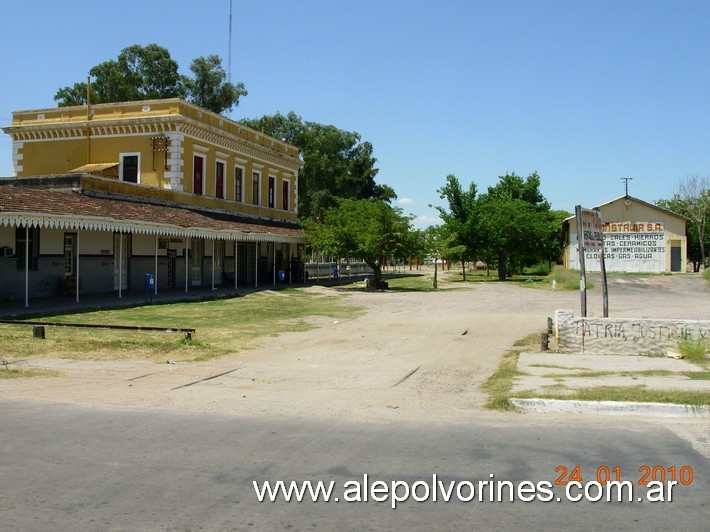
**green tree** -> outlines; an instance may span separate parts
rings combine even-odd
[[[150,44],[146,46],[135,45],[128,47],[121,51],[116,60],[108,60],[93,67],[88,71],[92,78],[90,99],[92,103],[104,103],[124,101],[134,101],[147,99],[184,98],[213,112],[222,113],[238,105],[239,97],[247,94],[242,83],[232,84],[225,81],[226,76],[218,56],[213,55],[195,59],[190,67],[195,77],[180,76],[178,63],[172,59],[168,50],[156,44]],[[70,86],[60,88],[54,97],[60,107],[86,104],[87,82],[80,82]]]
[[[447,250],[448,255],[443,255],[447,258],[461,261],[463,281],[467,280],[465,266],[467,260],[471,260],[475,258],[481,247],[480,229],[480,222],[477,207],[477,186],[472,182],[466,191],[455,175],[451,174],[446,177],[446,185],[438,190],[441,199],[446,199],[449,207],[436,207],[445,225],[445,230],[449,243]]]
[[[401,210],[380,199],[356,199],[339,198],[336,206],[324,209],[321,222],[310,219],[303,222],[308,244],[327,253],[340,257],[358,257],[365,261],[368,266],[373,269],[375,286],[380,286],[382,274],[382,258],[401,255],[410,242],[411,218],[402,214]]]
[[[565,244],[562,230],[564,220],[572,214],[563,210],[550,210],[547,214],[547,234],[544,241],[544,250],[546,254],[544,258],[548,263],[548,272],[551,272],[552,267],[552,263],[556,263],[561,262]]]
[[[221,59],[216,55],[211,55],[207,57],[199,57],[193,60],[190,68],[194,76],[182,78],[188,101],[219,114],[228,111],[239,104],[239,98],[248,94],[242,82],[235,84],[227,82],[227,75],[221,64]]]
[[[299,174],[299,214],[302,219],[310,218],[321,220],[325,209],[335,206],[338,198],[349,198],[354,199],[377,198],[389,201],[397,196],[389,186],[376,184],[375,179],[378,172],[371,142],[362,142],[361,136],[357,133],[342,130],[334,126],[304,121],[296,113],[291,112],[284,116],[280,113],[255,119],[241,120],[244,124],[272,136],[283,139],[299,148],[304,164]]]
[[[540,178],[536,172],[524,179],[513,172],[500,177],[499,183],[479,198],[480,231],[485,238],[487,253],[497,264],[499,280],[505,280],[509,273],[522,271],[522,268],[545,258],[548,247],[547,242],[549,235],[549,204],[539,190]]]
[[[708,267],[708,249],[710,249],[710,177],[692,176],[679,182],[675,193],[671,199],[663,199],[656,202],[659,207],[664,208],[686,217],[690,220],[686,226],[687,248],[687,258],[693,263],[694,271],[698,273],[701,265]]]

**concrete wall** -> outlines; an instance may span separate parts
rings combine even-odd
[[[678,351],[678,341],[683,340],[710,340],[710,321],[704,320],[642,319],[632,318],[578,318],[569,310],[556,310],[555,317],[557,348],[560,353],[578,353],[608,355],[627,355],[634,356],[652,354],[664,354],[668,351]]]

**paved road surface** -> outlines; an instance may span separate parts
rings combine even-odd
[[[346,419],[328,421],[269,419],[153,411],[105,410],[55,404],[0,402],[0,483],[0,522],[4,530],[379,530],[538,530],[567,529],[600,530],[705,530],[710,514],[709,461],[694,451],[690,444],[659,424],[579,416],[491,415],[484,413],[474,424],[372,424],[351,422]],[[507,502],[407,502],[392,510],[389,503],[257,502],[251,482],[270,480],[334,480],[339,486],[368,474],[371,480],[429,481],[434,473],[443,482],[488,480],[490,474],[503,481],[555,481],[559,465],[580,466],[585,480],[594,478],[600,465],[620,466],[624,480],[639,480],[639,466],[691,466],[696,476],[692,484],[675,488],[671,503]]]

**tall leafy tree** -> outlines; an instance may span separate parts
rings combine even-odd
[[[701,265],[708,267],[708,250],[710,250],[710,176],[691,176],[679,182],[672,198],[658,201],[656,205],[687,217],[691,221],[686,225],[687,247],[688,258],[693,264],[695,272],[699,271]]]
[[[228,83],[219,57],[214,55],[195,59],[190,67],[193,73],[193,77],[179,75],[178,63],[172,59],[168,50],[156,44],[150,44],[146,46],[133,45],[122,50],[116,60],[109,60],[90,68],[89,73],[92,78],[90,99],[94,103],[103,103],[181,97],[214,112],[223,113],[238,105],[239,97],[247,94],[242,83],[234,84]],[[60,88],[54,98],[59,106],[86,105],[87,82],[80,82],[73,85]]]
[[[539,190],[540,178],[536,172],[524,179],[513,172],[500,177],[499,184],[488,188],[488,192],[479,198],[480,229],[486,240],[486,246],[489,256],[497,265],[499,280],[505,280],[510,272],[521,271],[523,267],[545,258],[547,248],[546,243],[549,233],[549,204]]]
[[[565,244],[564,237],[562,229],[564,220],[572,215],[565,210],[550,210],[547,214],[547,234],[544,243],[544,250],[546,254],[545,258],[548,262],[548,273],[552,268],[552,263],[561,261]]]
[[[463,278],[466,279],[465,262],[473,259],[480,250],[480,222],[477,209],[477,186],[472,182],[465,190],[455,175],[451,174],[446,177],[446,185],[438,190],[441,199],[447,200],[448,207],[436,207],[445,225],[447,237],[449,241],[445,257],[461,261]]]
[[[401,210],[380,199],[356,199],[339,198],[336,206],[324,209],[321,222],[310,219],[304,221],[307,241],[311,246],[339,257],[358,257],[365,261],[368,266],[373,269],[375,286],[380,286],[382,274],[382,258],[402,255],[410,244],[411,218],[402,214]]]
[[[299,174],[299,213],[302,219],[310,218],[321,220],[326,209],[335,206],[338,198],[362,199],[369,198],[379,198],[389,201],[397,196],[389,186],[376,184],[375,179],[378,172],[372,144],[362,140],[358,133],[341,130],[335,126],[306,121],[291,111],[286,115],[278,114],[254,119],[243,119],[243,124],[296,145],[300,150],[304,165]]]
[[[248,94],[242,82],[235,84],[227,82],[227,75],[221,64],[221,59],[216,54],[205,57],[199,57],[193,60],[190,69],[193,73],[193,77],[183,77],[183,82],[188,101],[217,113],[221,113],[229,111],[239,103],[239,98]]]
[[[439,191],[442,198],[448,201],[448,208],[438,208],[447,231],[454,236],[457,244],[465,247],[468,258],[480,258],[491,264],[497,264],[499,280],[505,280],[509,273],[519,271],[525,266],[543,259],[547,259],[554,250],[551,241],[556,217],[550,214],[550,206],[540,191],[540,176],[535,172],[525,179],[512,173],[500,177],[497,185],[488,188],[485,194],[477,196],[475,184],[470,185],[466,192],[454,176],[447,176],[447,185]]]

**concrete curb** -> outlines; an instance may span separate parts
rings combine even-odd
[[[661,403],[645,403],[602,401],[588,401],[541,399],[513,399],[509,401],[517,408],[537,412],[560,412],[614,415],[641,415],[663,417],[677,417],[710,418],[710,406],[695,406],[679,404]]]

